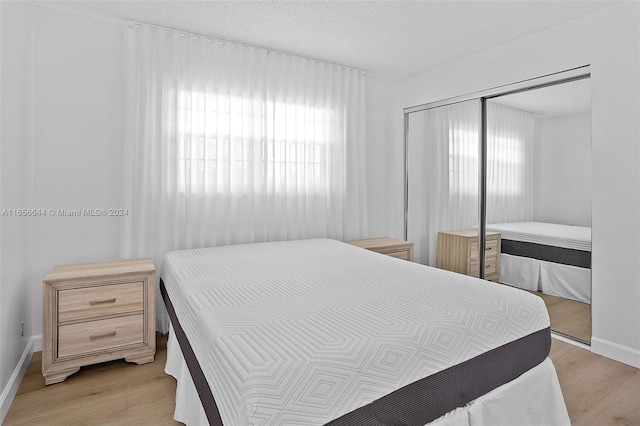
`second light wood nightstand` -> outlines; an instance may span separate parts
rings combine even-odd
[[[413,261],[413,243],[397,239],[386,237],[380,237],[376,238],[349,241],[346,243],[356,246],[383,254],[409,261]]]
[[[438,232],[437,267],[455,272],[477,277],[479,276],[478,243],[478,230],[461,230],[463,231]],[[501,234],[496,232],[487,232],[485,252],[485,280],[495,281],[499,281],[500,262],[501,240]]]
[[[43,329],[42,372],[46,385],[63,381],[70,375],[78,371],[81,366],[123,358],[128,361],[142,364],[154,361],[155,349],[155,268],[151,258],[110,262],[57,266],[43,280]]]

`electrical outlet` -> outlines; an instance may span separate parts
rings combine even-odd
[[[24,322],[21,322],[21,337],[24,337]]]

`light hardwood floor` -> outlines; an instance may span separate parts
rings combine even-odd
[[[34,353],[27,371],[3,425],[151,425],[180,425],[173,420],[173,415],[176,381],[164,372],[164,366],[166,359],[166,337],[157,333],[157,351],[154,363],[138,365],[119,360],[83,367],[75,374],[70,376],[63,382],[45,387],[41,369],[41,352]]]
[[[165,337],[159,335],[157,356],[154,363],[139,366],[121,361],[116,361],[85,367],[62,383],[45,387],[40,370],[41,353],[35,353],[5,421],[3,425],[75,425],[79,424],[126,425],[173,425],[180,424],[172,420],[175,394],[175,380],[163,372],[166,355]],[[553,338],[551,357],[556,367],[573,426],[640,425],[640,370],[597,355],[568,343]]]
[[[550,357],[554,362],[571,420],[574,426],[640,425],[640,369],[635,368],[592,353],[568,343],[553,339]]]
[[[564,334],[568,336],[572,336],[586,343],[590,343],[591,337],[591,305],[573,300],[544,294],[540,292],[534,292],[543,299],[549,313],[552,330]]]

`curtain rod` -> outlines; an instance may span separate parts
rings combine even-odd
[[[159,25],[135,20],[126,20],[125,22],[129,27],[134,26],[147,26],[154,29],[163,30],[167,32],[174,32],[179,34],[196,38],[202,38],[208,41],[216,41],[220,43],[228,43],[234,46],[240,46],[264,51],[270,53],[278,54],[300,59],[309,60],[355,71],[363,74],[367,73],[364,70],[341,64],[315,58],[307,57],[291,53],[276,50],[261,46],[257,46],[246,43],[209,35]]]
[[[42,8],[70,14],[88,17],[108,22],[119,24],[123,24],[127,21],[103,13],[82,9],[78,9],[71,6],[76,2],[68,2],[63,4],[53,1],[35,1],[34,5]]]
[[[163,30],[187,34],[193,36],[200,37],[242,46],[258,49],[277,54],[287,55],[291,57],[314,61],[355,71],[362,74],[366,74],[365,70],[329,61],[285,52],[272,49],[262,46],[256,46],[219,37],[173,28],[147,22],[131,19],[125,19],[114,17],[104,13],[97,12],[74,8],[72,2],[62,5],[57,2],[45,1],[37,1],[34,4],[40,7],[61,12],[84,16],[126,26],[132,24],[144,25]]]

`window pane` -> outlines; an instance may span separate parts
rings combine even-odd
[[[315,107],[278,102],[268,104],[256,99],[233,97],[184,90],[179,93],[177,120],[179,163],[178,167],[179,189],[183,192],[195,192],[218,193],[230,188],[233,193],[253,192],[254,188],[243,185],[255,179],[278,192],[294,193],[298,192],[325,193],[329,190],[326,186],[323,170],[331,170],[333,158],[328,135],[334,134],[329,111]]]

